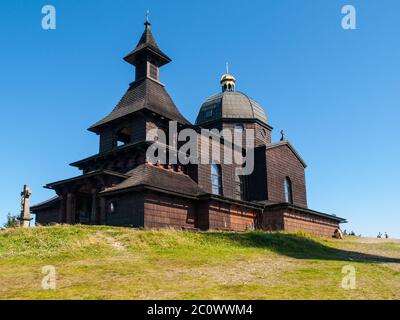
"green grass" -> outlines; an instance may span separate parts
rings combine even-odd
[[[210,232],[182,232],[170,230],[156,231],[146,231],[124,228],[73,226],[58,226],[49,228],[13,229],[0,231],[0,299],[400,299],[400,241],[349,237],[344,240],[314,238],[304,233],[277,233],[255,232],[244,233]],[[55,266],[57,274],[56,290],[43,290],[41,284],[43,276],[42,267],[47,265]],[[345,290],[341,287],[343,266],[351,265],[356,268],[356,290]]]

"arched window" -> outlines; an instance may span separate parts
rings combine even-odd
[[[239,133],[243,133],[244,131],[244,125],[242,124],[236,124],[234,128],[235,131]]]
[[[266,129],[263,128],[261,131],[261,135],[263,139],[266,139],[267,134]]]
[[[221,167],[219,164],[213,163],[211,166],[211,181],[212,193],[216,195],[222,195],[222,180]]]
[[[288,203],[293,204],[293,196],[292,183],[289,177],[286,177],[284,183],[285,201]]]
[[[114,141],[115,139],[115,147],[120,147],[125,145],[131,142],[131,132],[130,128],[123,128],[119,130],[115,136]]]

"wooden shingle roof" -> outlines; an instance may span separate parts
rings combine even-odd
[[[227,119],[250,119],[257,120],[266,125],[268,125],[268,120],[264,111],[261,105],[243,93],[238,91],[232,92],[226,91],[215,95],[207,99],[202,106],[196,121],[196,125],[202,125],[216,120]]]
[[[149,22],[145,22],[145,29],[137,45],[134,50],[129,53],[129,54],[123,59],[134,66],[143,55],[147,55],[149,54],[156,57],[157,63],[159,67],[172,61],[166,54],[162,52],[157,44],[155,39],[151,31]]]
[[[168,170],[149,164],[143,164],[127,173],[130,177],[113,187],[109,188],[102,192],[102,194],[106,194],[124,191],[137,187],[149,187],[161,191],[194,197],[196,197],[205,193],[197,184],[195,181],[185,174]]]
[[[162,116],[170,120],[175,121],[181,124],[190,124],[188,120],[181,114],[162,84],[149,78],[144,79],[133,83],[132,84],[120,101],[110,114],[90,127],[89,130],[95,132],[102,126],[117,119],[134,113],[138,111],[146,109]]]

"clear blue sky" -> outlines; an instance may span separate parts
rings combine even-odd
[[[200,1],[57,0],[37,1],[9,0],[0,2],[0,105],[1,109],[0,206],[0,222],[4,222],[7,212],[19,213],[19,194],[25,182],[33,189],[32,203],[36,203],[53,196],[52,191],[41,188],[47,183],[80,174],[69,163],[98,152],[98,137],[85,129],[109,112],[119,100],[134,77],[134,69],[121,58],[135,46],[142,32],[145,12],[151,10],[152,31],[161,47],[174,61],[162,69],[161,78],[175,102],[186,117],[194,122],[200,106],[207,97],[219,91],[219,79],[224,70],[226,61],[230,61],[231,71],[238,78],[237,89],[248,94],[263,105],[274,131],[274,140],[279,139],[279,130],[284,127],[289,139],[307,162],[308,199],[310,208],[347,217],[350,223],[343,228],[365,235],[376,235],[379,231],[400,237],[400,211],[398,207],[400,171],[399,127],[400,109],[400,22],[398,18],[400,2],[396,0],[338,0]],[[41,7],[50,3],[57,8],[57,31],[44,31],[41,27]],[[342,30],[341,25],[341,7],[350,3],[357,8],[357,30]]]

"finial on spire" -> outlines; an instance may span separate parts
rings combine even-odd
[[[222,86],[222,91],[224,92],[229,91],[227,92],[231,92],[235,91],[236,81],[235,77],[229,74],[224,74],[222,77],[220,82]]]
[[[147,10],[146,15],[146,19],[145,26],[147,27],[151,25],[149,15],[150,17],[150,12],[151,11]]]
[[[281,133],[281,137],[280,141],[285,141],[286,140],[285,136],[285,132],[286,131],[282,130],[279,132]]]
[[[231,92],[235,91],[236,81],[235,77],[230,74],[229,71],[229,64],[230,63],[226,62],[226,72],[222,77],[220,82],[222,86],[222,91],[224,92],[228,91]]]

